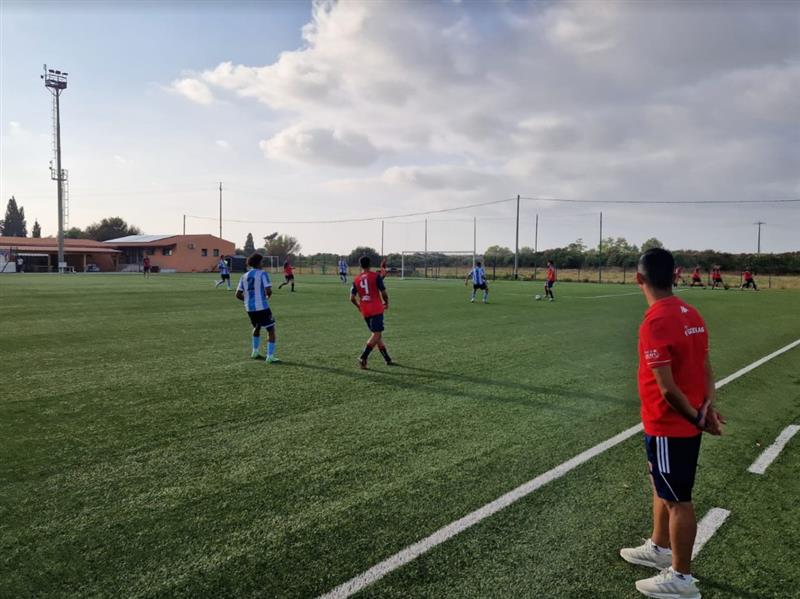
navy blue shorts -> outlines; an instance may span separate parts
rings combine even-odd
[[[657,494],[660,498],[675,502],[686,502],[691,501],[702,435],[702,433],[692,437],[669,437],[645,435],[645,443],[649,469],[652,481]]]
[[[488,290],[488,285],[484,282],[479,284],[473,283],[473,290]]]
[[[275,325],[275,321],[270,309],[268,309],[250,312],[247,312],[253,326],[256,327],[270,328]]]
[[[365,317],[364,319],[368,327],[371,332],[382,332],[384,329],[384,314],[380,314],[369,317]]]
[[[546,288],[550,289],[553,287],[554,283],[554,281],[546,281],[545,286]]]

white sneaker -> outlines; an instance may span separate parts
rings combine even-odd
[[[475,298],[471,298],[470,302],[473,303],[475,302]]]
[[[659,574],[654,577],[637,581],[636,584],[636,589],[645,596],[657,599],[701,599],[701,594],[696,584],[697,580],[690,575],[684,575],[676,573],[671,567],[663,570]]]
[[[633,548],[624,548],[620,550],[620,556],[626,561],[632,564],[650,567],[660,570],[670,567],[672,563],[672,550],[659,548],[651,539],[646,539],[643,545]]]

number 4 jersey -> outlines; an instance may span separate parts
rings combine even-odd
[[[351,293],[359,296],[359,308],[362,314],[365,318],[378,315],[384,313],[384,306],[380,292],[385,290],[383,279],[380,275],[375,272],[370,271],[363,272],[355,277],[352,288]]]

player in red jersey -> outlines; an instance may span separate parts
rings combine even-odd
[[[283,264],[284,275],[285,281],[279,285],[278,289],[280,289],[285,285],[289,284],[292,286],[290,288],[291,292],[295,292],[295,284],[294,279],[293,268],[288,259]]]
[[[712,283],[711,288],[712,290],[716,288],[721,287],[726,290],[730,287],[724,283],[721,272],[721,269],[719,265],[714,265],[712,269]]]
[[[151,262],[149,257],[145,256],[143,260],[143,273],[145,278],[149,278],[151,273]]]
[[[686,285],[687,284],[685,280],[682,275],[683,270],[683,266],[676,266],[674,270],[673,282],[673,286],[676,287],[680,284]]]
[[[639,355],[638,384],[648,463],[653,492],[653,529],[651,537],[641,547],[621,549],[620,554],[627,562],[661,569],[658,576],[637,581],[636,589],[650,597],[700,598],[690,565],[696,530],[696,517],[691,499],[702,433],[721,434],[724,420],[712,406],[715,396],[715,385],[708,353],[708,334],[705,323],[696,309],[672,294],[674,260],[671,253],[661,248],[653,248],[640,256],[637,278],[649,306],[639,330]]]
[[[552,260],[547,260],[547,270],[546,279],[544,287],[545,293],[545,297],[548,297],[550,302],[554,301],[554,297],[552,289],[556,281],[557,276],[556,273],[556,269]]]
[[[751,288],[751,287],[756,291],[758,291],[758,288],[752,273],[749,268],[744,271],[742,276],[743,278],[743,282],[740,289]]]
[[[368,358],[374,347],[377,346],[387,365],[394,365],[382,339],[382,333],[384,329],[384,312],[389,306],[389,298],[381,275],[371,271],[371,259],[367,256],[362,256],[359,261],[362,272],[354,278],[351,290],[350,300],[360,311],[371,333],[366,345],[359,358],[359,364],[362,369],[367,369]]]
[[[690,287],[698,286],[698,285],[704,288],[706,287],[702,280],[701,268],[698,264],[694,269],[692,274]]]

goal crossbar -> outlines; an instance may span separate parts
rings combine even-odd
[[[438,278],[438,265],[436,262],[439,256],[470,257],[473,269],[476,262],[481,256],[473,250],[456,251],[448,250],[403,250],[401,253],[401,279],[405,279],[409,272],[413,272],[417,269],[412,265],[407,264],[407,257],[414,256],[422,256],[423,266],[425,272],[424,277],[428,278],[428,271],[433,269],[436,274],[433,278]]]

